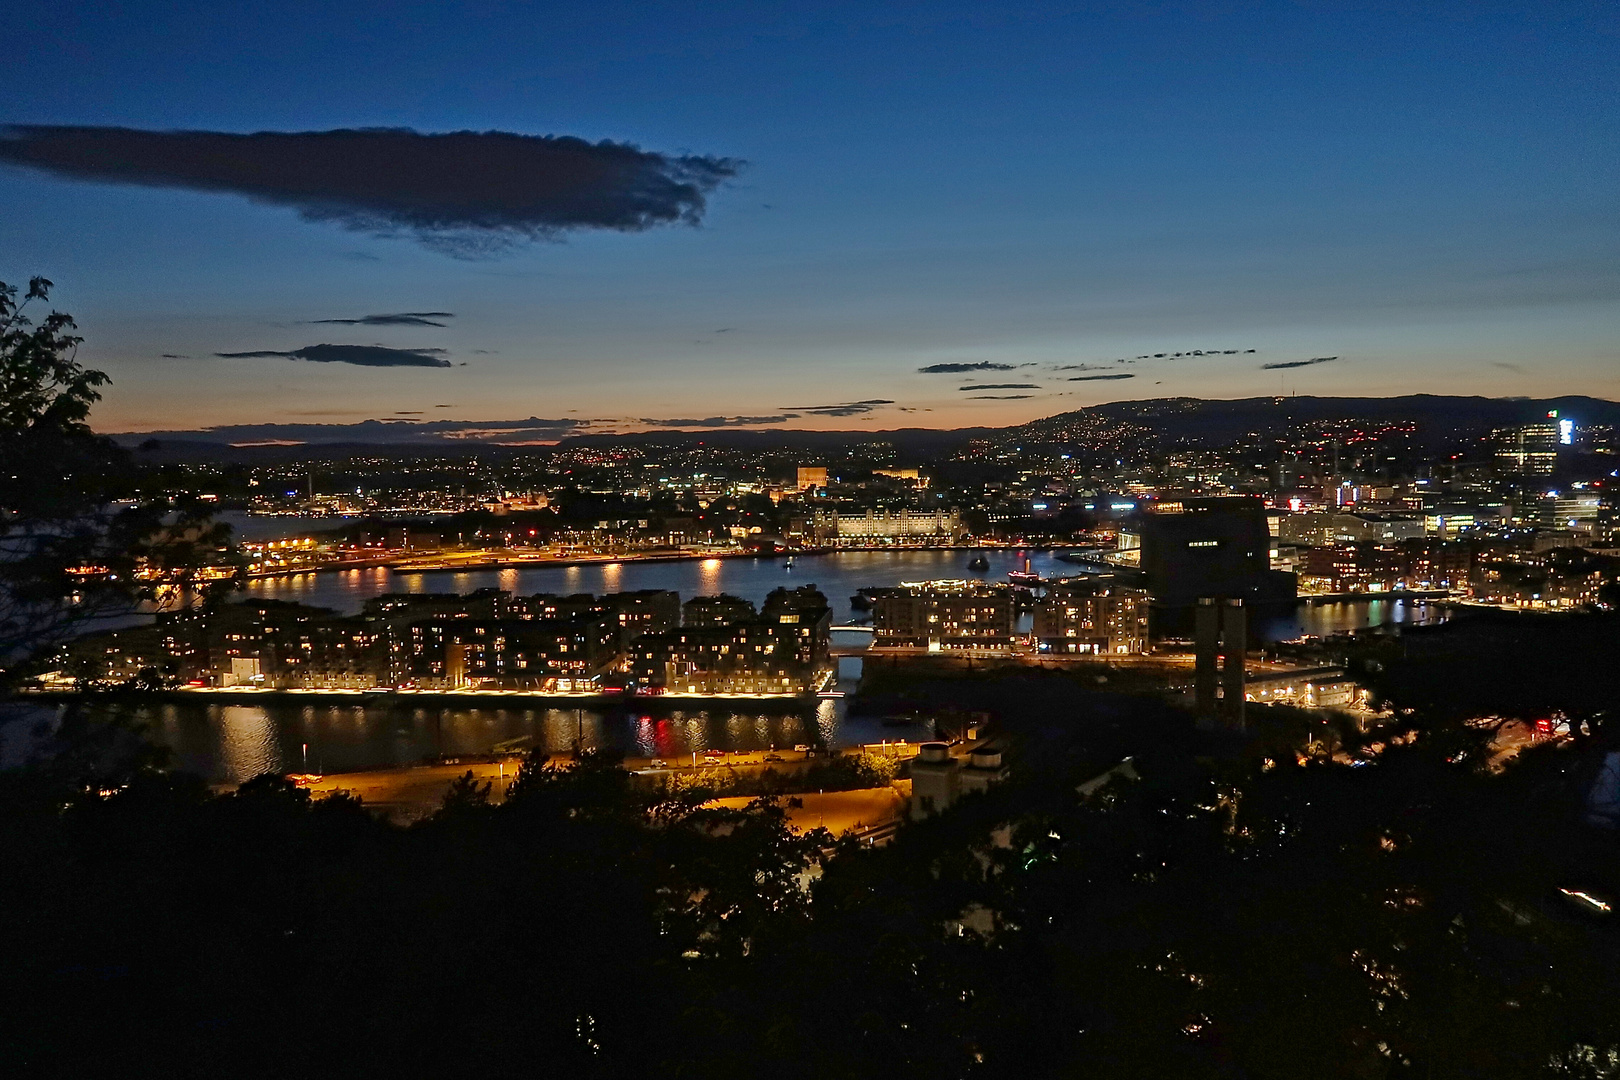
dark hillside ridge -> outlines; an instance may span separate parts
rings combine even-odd
[[[1148,437],[1168,445],[1225,446],[1249,434],[1280,435],[1301,424],[1346,419],[1374,422],[1413,422],[1415,444],[1439,445],[1486,436],[1492,428],[1537,420],[1553,409],[1583,425],[1620,425],[1620,403],[1591,397],[1499,398],[1423,394],[1394,397],[1261,397],[1231,400],[1167,398],[1112,402],[1051,416],[1010,428],[907,428],[866,431],[820,431],[781,429],[660,430],[625,434],[566,434],[556,445],[692,446],[702,444],[732,448],[822,453],[874,442],[891,443],[902,458],[950,454],[975,438],[999,444],[1094,444]],[[113,439],[133,449],[156,439],[159,447],[141,452],[151,460],[270,462],[335,459],[362,456],[397,458],[529,453],[550,447],[447,437],[425,429],[417,440],[409,437],[409,424],[389,424],[387,442],[366,441],[361,425],[331,425],[330,434],[312,437],[310,425],[255,425],[250,429],[258,445],[231,445],[234,429],[114,434]],[[285,438],[291,445],[267,445],[262,440]]]
[[[1099,418],[1115,425],[1146,429],[1162,438],[1185,445],[1227,445],[1248,434],[1279,435],[1300,424],[1345,419],[1385,422],[1411,421],[1416,425],[1415,442],[1440,444],[1487,435],[1491,429],[1541,419],[1552,409],[1582,425],[1620,425],[1620,403],[1584,396],[1569,396],[1543,399],[1426,395],[1393,397],[1264,397],[1230,400],[1171,398],[1113,402],[1042,419],[1008,430],[998,440],[1067,442],[1078,426],[1092,426]]]

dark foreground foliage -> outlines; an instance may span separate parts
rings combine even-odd
[[[1281,751],[1293,718],[1260,715],[1261,736],[1241,747],[1202,742],[1183,717],[1149,704],[1094,696],[1023,732],[1015,780],[875,850],[792,836],[772,803],[727,813],[634,785],[610,757],[590,755],[571,769],[530,762],[502,806],[471,781],[458,784],[435,817],[407,829],[384,824],[348,797],[319,800],[273,776],[221,796],[92,731],[64,730],[65,754],[0,776],[4,1058],[19,1075],[110,1076],[160,1066],[172,1076],[419,1075],[801,1077],[1356,1077],[1601,1076],[1620,1035],[1620,946],[1609,920],[1573,905],[1561,888],[1617,895],[1617,848],[1579,821],[1585,750],[1539,747],[1493,774],[1468,730],[1418,738],[1359,768]],[[1119,781],[1086,801],[1074,789],[1122,751],[1135,753],[1142,781]]]

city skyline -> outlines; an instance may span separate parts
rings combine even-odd
[[[861,430],[1006,426],[1100,402],[1145,398],[1434,393],[1620,397],[1620,276],[1611,183],[1620,142],[1607,94],[1616,73],[1615,14],[1599,6],[1444,6],[1418,15],[1368,6],[1118,9],[984,11],[941,5],[877,12],[829,3],[784,16],[723,7],[679,15],[637,8],[552,8],[546,15],[431,13],[405,26],[383,14],[298,7],[220,21],[200,8],[136,5],[115,16],[81,7],[21,17],[27,48],[1,77],[0,191],[27,211],[0,221],[10,280],[43,273],[88,338],[80,359],[113,377],[91,421],[103,431],[197,430],[232,424],[558,420],[557,431],[725,427]],[[553,179],[545,153],[573,151],[629,169],[628,180],[584,209],[523,189],[519,213],[479,179],[490,135],[454,151],[473,175],[472,211],[411,216],[362,178],[300,196],[286,175],[200,176],[198,142],[159,133],[284,134],[269,161],[317,162],[334,137],[341,158],[369,128],[505,133],[529,152],[523,175]],[[146,134],[145,172],[130,172],[128,143],[110,127]],[[443,192],[404,169],[405,198],[444,198]]]

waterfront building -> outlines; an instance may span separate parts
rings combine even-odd
[[[659,634],[647,634],[638,640],[630,665],[638,684],[656,691],[695,694],[767,693],[802,694],[815,689],[822,673],[796,661],[790,645],[786,648],[775,624],[754,619],[727,625],[686,626]]]
[[[866,591],[873,603],[874,649],[903,649],[936,652],[969,651],[1010,652],[1013,643],[1016,614],[1015,598],[1010,587],[971,581],[935,581]]]
[[[672,590],[647,589],[605,595],[600,602],[602,610],[616,626],[618,644],[621,649],[629,648],[642,634],[667,632],[681,623],[681,605],[679,594]]]
[[[928,540],[945,543],[958,541],[966,535],[959,510],[954,508],[929,510],[905,509],[867,509],[858,512],[819,507],[812,516],[812,532],[819,543],[854,543],[877,540],[887,541]]]
[[[682,625],[689,627],[724,626],[754,619],[758,613],[752,601],[727,594],[693,597],[683,605]]]
[[[779,588],[770,593],[758,614],[750,602],[729,596],[695,598],[686,605],[686,622],[682,627],[641,635],[631,650],[629,669],[642,686],[668,692],[696,694],[760,693],[803,694],[818,688],[831,674],[829,651],[831,611],[825,596],[812,584],[793,589]]]
[[[1044,596],[1034,606],[1034,634],[1038,649],[1042,654],[1067,655],[1139,654],[1147,651],[1149,635],[1148,624],[1149,595],[1146,590],[1121,585],[1112,575],[1087,575],[1049,583]]]
[[[410,628],[411,654],[410,683],[421,688],[448,689],[475,688],[551,689],[559,680],[567,680],[571,689],[603,672],[616,658],[614,624],[599,614],[561,619],[485,619],[437,618],[413,623]]]
[[[784,587],[777,588],[768,595],[761,610],[761,619],[776,626],[779,651],[791,657],[795,663],[818,670],[826,665],[829,655],[832,614],[827,599],[813,583],[790,590]]]
[[[1422,539],[1387,545],[1365,543],[1339,544],[1301,550],[1299,562],[1299,580],[1302,591],[1309,593],[1381,592],[1408,589],[1423,590],[1463,588],[1468,584],[1473,560],[1471,548],[1463,542]]]
[[[1321,512],[1285,514],[1278,517],[1276,535],[1282,542],[1320,546],[1336,543],[1368,542],[1389,543],[1424,537],[1427,531],[1424,519],[1420,516],[1364,512]]]

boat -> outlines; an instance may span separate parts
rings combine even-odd
[[[1031,561],[1026,557],[1023,569],[1010,571],[1008,575],[1009,582],[1015,586],[1034,587],[1043,584],[1043,579],[1031,570]]]
[[[967,568],[971,571],[983,571],[988,570],[989,566],[988,560],[982,555],[976,555],[968,564]]]

